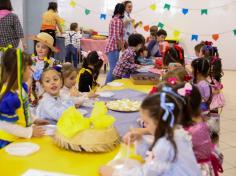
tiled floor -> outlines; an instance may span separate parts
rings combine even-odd
[[[223,163],[224,173],[220,176],[236,176],[236,90],[235,92],[236,84],[236,70],[235,72],[231,71],[225,71],[225,74],[223,78],[224,89],[224,93],[226,98],[226,106],[223,110],[221,118],[221,127],[220,144],[220,148],[224,155],[224,165]],[[104,84],[105,76],[104,74],[101,74],[99,80],[100,84]]]

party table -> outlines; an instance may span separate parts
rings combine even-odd
[[[35,169],[53,172],[56,172],[81,176],[99,176],[98,171],[101,166],[104,165],[115,157],[122,151],[120,146],[111,152],[98,154],[92,153],[93,154],[85,153],[78,153],[64,150],[59,148],[53,143],[53,138],[46,136],[42,138],[22,139],[17,140],[16,142],[32,142],[37,144],[41,147],[39,151],[29,156],[23,157],[18,157],[9,155],[4,149],[0,150],[0,167],[1,175],[8,176],[16,176],[21,175],[29,169]],[[146,93],[150,90],[152,86],[148,85],[135,85],[128,79],[117,80],[125,85],[116,88],[109,86],[105,86],[98,91],[113,90],[117,90],[128,89],[137,90]]]
[[[87,52],[90,51],[101,51],[103,54],[103,60],[106,65],[108,63],[108,59],[106,54],[105,52],[105,48],[108,41],[107,39],[103,40],[99,40],[89,39],[84,38],[82,39],[81,40],[81,46],[82,50]]]

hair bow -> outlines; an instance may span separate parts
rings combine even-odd
[[[212,46],[213,44],[213,42],[209,41],[205,41],[204,44],[208,46]]]
[[[177,78],[173,77],[171,77],[167,79],[167,83],[171,84],[172,85],[176,85],[177,83]]]
[[[43,71],[44,70],[37,70],[33,73],[33,77],[35,81],[39,81],[41,78]]]
[[[192,85],[190,83],[186,83],[184,87],[177,90],[177,93],[182,96],[190,95],[192,90]]]
[[[86,59],[88,56],[91,52],[92,51],[85,52],[87,51],[81,51],[82,57],[83,55]],[[97,51],[97,53],[99,57],[99,59],[104,60],[104,57],[102,52],[101,51]]]
[[[166,102],[166,94],[167,93],[163,92],[160,94],[161,98],[161,105],[160,103],[161,108],[165,111],[162,117],[163,122],[164,121],[167,121],[169,116],[171,116],[170,127],[173,127],[174,125],[175,118],[173,112],[173,111],[175,107],[176,106],[172,103],[170,103]]]
[[[180,60],[184,59],[183,52],[182,46],[181,48],[180,46],[176,44],[175,43],[174,48],[178,51]]]
[[[169,93],[175,97],[179,99],[185,104],[186,104],[186,103],[185,99],[178,94],[173,91],[171,87],[164,87],[163,86],[162,91]]]
[[[188,74],[187,73],[184,77],[184,81],[189,82],[191,79],[192,81],[192,76]]]

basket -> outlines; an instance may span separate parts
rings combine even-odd
[[[117,130],[113,127],[106,129],[88,129],[81,132],[77,134],[73,137],[72,138],[68,138],[61,134],[57,131],[55,134],[54,139],[55,144],[59,146],[61,148],[78,152],[107,152],[111,151],[117,147],[120,144],[121,140]]]
[[[148,73],[139,73],[137,74],[132,74],[131,76],[131,80],[134,84],[139,85],[157,85],[159,83],[160,75],[156,74]]]

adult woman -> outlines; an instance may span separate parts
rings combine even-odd
[[[128,37],[132,34],[135,33],[135,27],[136,29],[141,22],[142,24],[141,20],[139,23],[134,24],[135,20],[130,16],[131,12],[132,12],[133,6],[131,1],[125,1],[124,4],[125,8],[124,19],[124,40],[127,41],[128,41]]]
[[[1,0],[0,3],[0,47],[8,47],[6,46],[11,45],[15,48],[19,47],[20,41],[21,40],[24,48],[25,47],[26,47],[25,43],[24,39],[23,41],[24,35],[23,30],[21,24],[17,15],[12,13],[13,7],[12,9],[11,1],[9,0]]]
[[[51,35],[54,39],[54,44],[55,46],[56,33],[57,27],[61,33],[63,32],[62,28],[60,24],[60,18],[58,14],[57,15],[58,10],[58,6],[56,2],[49,2],[48,11],[45,12],[42,17],[42,21],[41,30],[40,32],[45,32]]]
[[[120,50],[125,47],[124,46],[123,40],[124,34],[124,29],[123,20],[125,8],[124,4],[120,3],[118,3],[115,8],[114,13],[114,14],[111,21],[110,20],[109,31],[109,35],[108,42],[106,46],[105,51],[108,56],[109,63],[110,69],[107,75],[106,82],[107,83],[113,81],[113,77],[112,73],[115,66],[119,58],[119,50]]]

